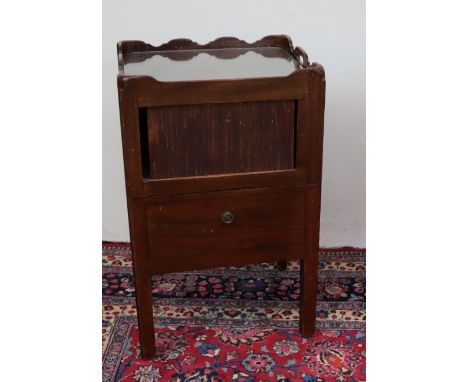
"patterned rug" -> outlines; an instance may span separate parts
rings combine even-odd
[[[128,244],[103,242],[103,381],[171,382],[206,381],[278,382],[365,381],[365,249],[329,249],[321,251],[317,311],[317,334],[311,338],[303,338],[298,331],[300,285],[298,261],[289,261],[286,271],[278,271],[273,264],[260,264],[237,268],[221,268],[153,277],[153,292],[156,342],[161,355],[153,361],[145,361],[140,358],[130,249]]]

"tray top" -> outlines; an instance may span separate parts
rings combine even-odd
[[[255,78],[276,77],[284,77],[299,69],[300,65],[290,53],[280,47],[257,47],[253,48],[232,48],[154,51],[131,52],[124,55],[123,62],[123,74],[131,76],[150,76],[160,81],[190,81],[209,80]]]

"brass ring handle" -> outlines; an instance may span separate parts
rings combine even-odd
[[[235,217],[233,213],[228,211],[225,212],[221,214],[221,219],[223,223],[227,224],[231,224],[234,220]]]

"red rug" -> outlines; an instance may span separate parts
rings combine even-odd
[[[321,251],[318,305],[317,311],[319,331],[313,338],[303,338],[298,331],[297,293],[298,263],[290,262],[286,271],[280,272],[271,264],[168,275],[153,280],[155,304],[155,329],[157,346],[161,355],[151,362],[140,359],[131,270],[131,261],[128,245],[105,243],[103,249],[103,380],[107,382],[116,381],[150,382],[163,381],[278,381],[365,381],[365,251],[352,249],[326,250]]]

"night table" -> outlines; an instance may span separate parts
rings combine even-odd
[[[283,270],[287,259],[301,259],[301,300],[300,329],[303,336],[312,336],[315,330],[316,288],[317,284],[325,78],[323,67],[317,63],[310,64],[306,53],[300,47],[294,47],[289,36],[266,36],[252,44],[232,37],[219,38],[203,46],[185,38],[174,40],[157,47],[141,41],[123,41],[118,43],[119,76],[118,83],[125,176],[137,301],[138,323],[142,358],[149,359],[156,355],[152,302],[151,276],[155,274],[277,261]]]

